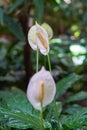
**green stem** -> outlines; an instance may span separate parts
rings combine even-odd
[[[40,113],[41,125],[41,130],[44,130],[43,121],[43,112],[42,105],[42,101],[41,103],[41,108]]]
[[[58,116],[56,103],[55,98],[53,102],[54,103],[55,113],[56,119],[59,123],[58,119]]]
[[[58,115],[56,103],[55,99],[54,98],[53,105],[54,103],[55,113],[56,119],[58,123],[58,127],[60,128],[60,123],[58,117]],[[49,53],[47,56],[48,58],[48,62],[50,73],[52,72],[50,59]]]
[[[47,57],[48,59],[48,63],[50,72],[50,74],[52,70],[51,69],[50,57],[48,53]]]
[[[46,69],[46,57],[44,55],[44,65]]]
[[[61,125],[59,120],[58,115],[57,107],[55,99],[54,98],[53,104],[54,102],[55,114],[58,125],[58,128],[61,129]]]
[[[38,72],[38,67],[39,69],[38,65],[39,67],[39,51],[37,46],[37,50],[36,59],[36,72]]]

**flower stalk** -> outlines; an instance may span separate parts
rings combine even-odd
[[[50,58],[49,53],[47,56],[48,60],[48,64],[50,73],[52,72],[51,67]]]
[[[43,103],[41,101],[41,107],[40,114],[41,126],[41,130],[44,130],[43,121]]]
[[[60,128],[60,123],[58,117],[57,107],[55,99],[54,99],[53,103],[55,110],[55,114],[58,125],[58,128]],[[48,64],[50,72],[51,73],[52,72],[50,59],[49,53],[47,56],[48,60]]]
[[[36,59],[36,72],[38,72],[39,64],[39,51],[37,46],[37,50]]]

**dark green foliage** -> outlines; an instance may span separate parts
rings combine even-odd
[[[17,0],[9,7],[8,12],[8,13],[12,13],[14,11],[21,5],[24,3],[24,0]]]
[[[31,105],[28,101],[26,96],[25,93],[18,89],[14,88],[11,89],[13,90],[7,91],[1,91],[0,94],[0,123],[2,124],[2,128],[3,130],[5,126],[6,128],[6,129],[10,130],[10,127],[16,128],[20,129],[33,128],[36,130],[38,130],[40,127],[40,118],[38,117],[38,113],[33,109]],[[63,129],[65,130],[66,128],[70,130],[73,129],[79,128],[79,129],[83,128],[87,128],[87,121],[86,123],[87,117],[87,108],[85,107],[83,108],[79,106],[73,105],[75,106],[71,106],[71,110],[73,111],[71,114],[72,115],[60,114],[60,113],[64,111],[62,108],[61,103],[60,101],[58,104],[57,102],[57,108],[59,115],[59,117],[61,128],[60,128],[61,130]],[[54,109],[52,105],[50,105],[50,110],[52,109],[51,113],[46,113],[46,119],[44,120],[44,128],[48,129],[51,128],[51,124],[53,128],[54,129],[56,130],[58,126],[56,119],[55,121],[55,116]],[[50,122],[46,121],[45,120],[48,119],[48,116],[50,116],[49,121]],[[69,112],[69,107],[68,110],[67,108],[68,112]],[[72,108],[76,108],[74,109],[72,110]],[[48,110],[46,108],[46,110],[44,112]],[[74,112],[74,115],[73,113]]]
[[[52,27],[54,31],[54,35],[53,39],[49,41],[50,45],[50,56],[53,76],[56,82],[57,91],[55,97],[57,109],[57,115],[55,112],[55,107],[54,103],[52,103],[43,109],[44,123],[44,130],[87,130],[87,0],[74,0],[69,4],[65,4],[67,3],[63,0],[10,0],[11,3],[6,5],[0,3],[0,90],[0,106],[0,130],[20,130],[24,129],[40,130],[40,124],[41,126],[40,117],[40,112],[34,109],[31,105],[27,99],[26,94],[22,90],[18,89],[19,87],[25,89],[26,85],[25,84],[25,80],[26,72],[25,74],[24,55],[24,49],[27,53],[27,50],[25,50],[25,46],[27,42],[27,32],[29,27],[27,23],[31,21],[30,17],[31,18],[41,24],[44,22],[48,22]],[[39,68],[43,65],[49,70],[47,58],[48,57],[40,55]],[[28,56],[31,55],[32,63],[34,69],[32,73],[35,72],[36,62],[36,58],[35,60],[36,53],[32,52],[32,56],[29,49],[29,54],[27,55],[27,61],[30,60]],[[71,50],[71,46],[75,46],[73,45],[77,45],[86,50],[78,52],[78,46],[73,49],[77,51],[75,52]],[[73,58],[79,59],[78,61],[74,61]],[[82,58],[81,62],[79,65],[80,58]],[[56,116],[58,118],[58,122],[57,120]]]
[[[18,23],[12,19],[6,14],[4,14],[4,22],[15,36],[21,41],[25,41],[25,38],[23,33],[22,28],[19,23]]]
[[[71,88],[74,83],[80,79],[81,79],[81,76],[74,74],[70,74],[70,75],[58,82],[57,85],[58,97],[62,96],[69,88]]]
[[[87,99],[87,92],[83,91],[81,91],[77,93],[69,97],[67,97],[69,98],[64,101],[67,103],[71,102],[80,101],[86,99]]]
[[[38,130],[40,127],[40,117],[39,119],[38,115],[31,113],[34,111],[31,105],[28,101],[26,96],[22,91],[15,88],[14,87],[11,91],[7,91],[5,92],[1,91],[0,94],[0,99],[4,102],[1,102],[0,108],[0,112],[1,118],[0,116],[1,123],[4,120],[6,120],[6,122],[4,122],[6,126],[20,129],[33,128],[36,130]],[[50,127],[50,123],[45,121],[44,122],[44,126],[45,128],[49,128]]]
[[[3,14],[3,9],[0,5],[0,23],[3,23],[3,18],[4,12]]]
[[[86,124],[87,118],[87,108],[84,108],[76,112],[72,115],[64,118],[64,119],[61,120],[62,124],[64,124],[70,128],[70,129],[81,128],[83,127],[84,129],[84,127],[87,128],[87,122]]]
[[[38,22],[42,20],[43,15],[44,11],[44,0],[40,1],[42,0],[32,0],[34,1],[35,9],[35,15],[36,19]]]

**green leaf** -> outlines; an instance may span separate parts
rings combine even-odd
[[[25,113],[22,112],[17,110],[13,111],[12,111],[9,109],[4,108],[0,107],[0,113],[4,115],[7,119],[7,126],[15,128],[24,129],[30,128],[34,128],[35,130],[39,130],[41,125],[40,122],[40,118],[36,117],[36,116],[31,114]],[[44,127],[46,128],[50,128],[51,126],[49,122],[44,121]]]
[[[9,108],[13,110],[17,110],[25,113],[32,113],[32,107],[28,100],[27,99],[27,98],[24,92],[19,89],[15,88],[11,88],[13,89],[10,91],[0,91],[0,98],[4,100]]]
[[[25,41],[25,38],[21,25],[14,20],[6,14],[4,14],[4,22],[8,27],[13,34],[20,40],[23,41]]]
[[[56,102],[57,109],[58,117],[62,111],[62,102]]]
[[[41,21],[43,16],[44,10],[44,0],[32,0],[34,1],[35,9],[36,19],[37,21]]]
[[[7,52],[6,48],[3,46],[4,45],[0,43],[0,61],[4,60],[5,56],[6,56]]]
[[[64,102],[69,103],[69,102],[80,101],[86,99],[87,99],[87,92],[83,91],[82,91],[80,92],[79,92],[67,98]]]
[[[63,122],[61,123],[72,129],[77,128],[81,128],[85,126],[87,127],[87,107],[86,107],[82,109],[73,114],[74,115],[68,116],[66,117],[61,120]]]
[[[68,76],[64,78],[57,83],[57,87],[58,97],[62,96],[69,88],[71,88],[74,83],[80,79],[81,79],[81,76],[78,75],[74,73],[72,74],[71,74]]]
[[[10,130],[12,129],[6,126],[2,126],[5,124],[1,125],[3,124],[0,124],[0,130]]]
[[[32,113],[32,106],[29,102],[24,92],[19,89],[13,88],[14,89],[10,92],[12,93],[11,98],[10,97],[8,101],[7,102],[7,103],[10,108],[15,110],[16,109],[21,111],[25,113]],[[14,105],[13,103],[14,101]]]
[[[39,116],[35,115],[37,114],[35,113],[32,114],[32,107],[28,100],[27,99],[27,98],[24,92],[18,89],[14,88],[10,91],[4,91],[6,92],[2,91],[0,93],[0,100],[1,98],[3,102],[0,102],[0,114],[4,119],[5,121],[5,118],[7,122],[4,124],[10,127],[21,129],[34,128],[35,130],[39,130],[40,128],[40,120]],[[50,123],[44,120],[44,128],[49,128],[51,127]]]
[[[8,13],[11,13],[21,5],[23,4],[25,0],[16,0],[15,3],[13,3],[10,7],[8,11]]]
[[[3,23],[3,16],[4,14],[3,9],[0,5],[0,23]]]
[[[40,126],[40,119],[30,114],[27,114],[26,112],[26,114],[22,112],[18,111],[11,111],[11,110],[0,107],[0,113],[1,113],[5,116],[7,116],[8,122],[7,120],[7,124],[10,128],[11,127],[23,129],[30,128],[36,128],[34,129],[38,130]]]
[[[71,115],[77,111],[82,109],[80,108],[84,108],[82,106],[75,104],[71,105],[68,105],[67,108],[64,109],[63,112]]]

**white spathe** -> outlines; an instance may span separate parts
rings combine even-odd
[[[28,41],[30,45],[33,50],[37,50],[36,35],[36,25],[35,25],[31,27],[28,33]]]
[[[42,104],[43,108],[44,107],[52,102],[56,93],[56,86],[53,78],[50,72],[45,70],[45,69],[43,66],[42,69],[38,72],[35,74],[34,75],[31,79],[28,85],[27,91],[27,95],[28,99],[35,109],[36,109],[40,110],[41,108],[41,102],[39,96],[40,98],[40,82],[43,81],[44,85],[44,94]]]
[[[45,29],[38,24],[36,22],[36,25],[32,26],[29,31],[28,34],[28,41],[30,45],[33,50],[37,50],[37,46],[38,47],[40,51],[43,55],[47,55],[49,51],[49,44],[48,35]],[[40,34],[40,37],[38,37],[37,32]],[[44,45],[45,42],[46,48]]]

